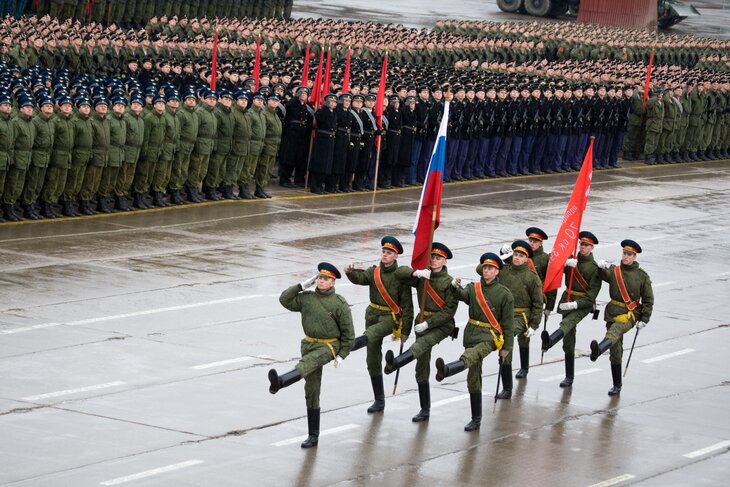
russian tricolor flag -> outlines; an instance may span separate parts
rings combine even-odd
[[[411,267],[415,269],[424,269],[429,267],[428,253],[433,237],[433,232],[439,225],[441,200],[446,154],[447,131],[449,112],[449,102],[446,101],[442,118],[423,187],[413,231],[415,238]]]

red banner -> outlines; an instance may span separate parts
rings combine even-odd
[[[324,52],[322,49],[320,52],[319,62],[317,72],[315,78],[311,96],[309,101],[316,111],[316,109],[320,108],[320,102],[322,101],[323,97],[321,86],[322,80],[322,67],[323,69]]]
[[[326,65],[325,69],[324,76],[322,91],[322,97],[323,97],[330,93],[331,87],[331,48],[328,48],[327,52]]]
[[[643,106],[645,110],[649,93],[649,89],[652,71],[653,66],[654,54],[654,50],[652,50],[650,56],[647,72],[644,88],[643,101]]]
[[[260,79],[260,70],[261,66],[260,51],[261,35],[260,37],[260,33],[257,38],[257,42],[255,58],[254,66],[253,70],[254,86],[254,92],[258,91]]]
[[[565,264],[568,258],[575,252],[582,221],[582,217],[586,207],[592,178],[593,154],[593,146],[594,141],[592,137],[570,199],[559,231],[551,253],[542,292],[547,292],[560,288]]]
[[[216,31],[214,37],[212,57],[212,68],[210,86],[210,90],[215,91],[216,90],[217,70],[218,46],[218,42],[219,36],[218,31]]]
[[[301,80],[301,86],[306,87],[308,86],[309,64],[310,58],[310,44],[308,41],[306,48],[304,61]]]
[[[376,102],[373,110],[378,127],[378,129],[382,129],[382,117],[385,105],[385,91],[387,71],[388,53],[386,52],[383,62],[381,71],[381,75],[378,90],[376,97]]]
[[[348,93],[349,91],[350,80],[351,50],[348,45],[345,68],[342,84],[342,93]]]

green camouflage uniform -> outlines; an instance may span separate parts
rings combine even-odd
[[[217,120],[214,114],[215,108],[204,104],[195,109],[195,113],[198,119],[198,136],[191,156],[186,186],[193,188],[198,189],[208,170],[210,156],[213,150],[217,129]]]
[[[68,171],[63,193],[63,200],[71,202],[77,198],[81,189],[88,163],[91,157],[92,141],[92,132],[91,119],[90,115],[84,115],[77,113],[72,118],[71,123],[73,130],[73,137],[74,143],[71,158],[71,164]]]
[[[646,109],[646,139],[644,149],[644,156],[656,154],[663,128],[664,108],[665,103],[654,97],[650,97],[647,102]]]
[[[271,171],[273,170],[278,150],[281,142],[282,126],[281,121],[273,109],[268,107],[262,111],[262,115],[266,124],[266,138],[265,136],[263,151],[260,157],[255,170],[255,181],[258,186],[263,187],[268,183]]]
[[[169,188],[174,191],[183,189],[189,174],[190,159],[198,134],[199,127],[198,118],[195,112],[196,108],[190,108],[184,105],[177,111],[177,117],[180,127],[180,138],[178,148],[173,162]]]
[[[301,313],[301,322],[306,338],[322,340],[335,339],[330,343],[318,343],[303,339],[301,343],[301,358],[296,367],[305,381],[305,396],[307,408],[318,410],[323,366],[338,356],[346,359],[353,345],[355,336],[352,318],[349,306],[345,298],[335,292],[334,287],[327,291],[302,291],[301,285],[297,284],[286,289],[280,296],[279,301],[288,310]]]
[[[38,199],[45,180],[45,175],[49,162],[54,139],[53,120],[53,114],[47,116],[39,111],[33,118],[32,122],[35,127],[35,135],[31,158],[31,163],[27,171],[25,185],[21,198],[21,202],[25,205],[29,205],[34,203]]]
[[[260,157],[264,148],[264,143],[266,136],[266,121],[263,114],[263,110],[252,105],[246,112],[246,116],[249,121],[251,129],[251,136],[249,144],[249,152],[245,159],[242,171],[239,180],[239,184],[248,185],[254,178],[254,174]]]
[[[564,333],[563,344],[563,350],[566,355],[574,356],[576,340],[576,328],[578,323],[594,310],[597,296],[601,288],[602,281],[592,253],[587,256],[578,255],[577,269],[588,285],[588,289],[584,288],[578,280],[573,276],[571,288],[570,302],[577,302],[578,308],[574,310],[557,311],[563,316],[559,326]],[[572,268],[566,267],[564,272],[566,288],[571,281]],[[567,288],[561,296],[559,303],[568,302]]]
[[[92,137],[92,144],[91,157],[85,173],[79,197],[83,201],[90,201],[96,196],[99,189],[103,172],[108,163],[110,144],[110,126],[108,116],[102,117],[95,112],[91,115]]]
[[[225,172],[223,181],[223,185],[227,187],[231,187],[237,184],[239,176],[243,168],[245,158],[248,154],[249,150],[251,134],[251,128],[249,119],[245,116],[246,110],[237,105],[232,108],[233,127],[232,144],[230,153],[225,163]]]
[[[143,111],[138,114],[131,110],[126,110],[124,117],[126,132],[124,151],[124,159],[118,175],[114,191],[115,196],[119,197],[126,196],[129,191],[132,184],[144,139],[144,128]]]
[[[519,348],[529,349],[530,339],[525,336],[528,326],[536,331],[541,323],[543,315],[543,299],[542,286],[539,276],[529,268],[527,263],[520,266],[509,263],[504,266],[500,273],[500,282],[512,292],[514,303],[514,317],[515,321],[514,332],[518,339]],[[511,352],[504,360],[504,364],[511,364],[513,354]]]
[[[110,143],[108,155],[108,162],[103,171],[100,185],[98,193],[100,197],[105,198],[112,196],[125,155],[125,151],[127,127],[124,118],[124,114],[113,113],[106,118],[108,122],[110,133]]]
[[[74,137],[73,116],[71,112],[67,117],[62,112],[58,112],[53,119],[54,141],[51,155],[50,162],[41,196],[41,198],[44,202],[54,204],[58,201],[64,189],[67,178],[67,174],[71,164],[71,159],[72,149],[74,145]]]
[[[36,133],[35,125],[32,122],[32,117],[29,117],[20,112],[10,121],[11,130],[15,137],[12,151],[13,157],[13,162],[10,166],[6,176],[5,186],[2,203],[7,204],[14,204],[18,199],[22,193],[25,181],[26,173],[31,162],[31,153]]]
[[[217,127],[214,150],[211,155],[207,173],[204,182],[204,187],[211,190],[218,188],[223,178],[225,169],[225,161],[229,154],[231,149],[234,126],[232,112],[231,108],[218,104],[214,113],[216,118]]]
[[[164,113],[165,128],[163,145],[159,161],[156,166],[151,185],[153,192],[165,192],[171,176],[173,161],[180,142],[181,131],[180,128],[180,122],[177,115],[178,111],[173,111],[167,107]]]
[[[5,186],[6,175],[14,160],[13,155],[14,140],[15,138],[13,126],[10,113],[0,113],[0,201],[4,201],[2,198]]]
[[[144,137],[139,159],[133,183],[133,191],[138,194],[144,194],[148,192],[150,188],[152,178],[161,155],[167,127],[164,112],[160,113],[153,109],[153,111],[146,113],[143,118],[144,122]]]

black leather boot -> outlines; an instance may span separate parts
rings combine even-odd
[[[277,393],[280,389],[288,386],[298,381],[302,378],[300,370],[296,368],[288,372],[279,376],[275,369],[271,369],[268,374],[268,377],[270,382],[270,386],[269,390],[271,394]]]
[[[31,220],[39,220],[40,216],[36,214],[33,208],[32,204],[27,204],[22,206],[24,211],[23,214],[24,218]]]
[[[174,205],[181,205],[185,203],[183,199],[181,194],[181,190],[171,190],[170,193],[170,203]]]
[[[243,184],[239,184],[239,197],[242,199],[246,199],[248,200],[255,199],[255,197],[250,191],[247,185]]]
[[[611,370],[613,382],[613,386],[608,392],[608,396],[615,396],[619,395],[622,387],[622,383],[621,364],[611,364]]]
[[[605,338],[599,343],[595,340],[593,340],[590,345],[591,351],[590,360],[596,362],[597,358],[612,346],[612,342],[609,339]]]
[[[546,352],[553,346],[560,341],[564,336],[562,329],[558,329],[550,335],[545,329],[541,334],[542,346],[542,351]]]
[[[156,207],[164,207],[168,206],[166,202],[164,201],[164,197],[162,192],[156,191],[157,192],[153,192],[153,196],[152,205]]]
[[[409,363],[415,359],[412,352],[409,349],[399,356],[395,357],[392,350],[388,350],[386,354],[385,361],[386,359],[385,373],[389,374]]]
[[[503,388],[501,392],[496,395],[497,399],[510,399],[512,395],[512,388],[513,384],[512,377],[512,368],[511,364],[503,364],[500,368],[500,372],[503,385]]]
[[[442,358],[438,358],[436,361],[436,365],[437,371],[436,377],[437,381],[441,382],[445,378],[456,374],[465,370],[465,364],[463,360],[459,360],[446,364]]]
[[[97,208],[99,212],[104,213],[111,213],[112,209],[108,205],[106,197],[99,196],[97,202]]]
[[[520,355],[520,368],[514,378],[520,379],[524,378],[528,375],[529,369],[529,348],[523,347],[519,347]]]
[[[50,203],[43,201],[41,201],[41,215],[45,218],[55,218],[56,216],[52,209],[52,205]]]
[[[374,402],[367,410],[368,413],[372,413],[379,412],[383,411],[385,406],[383,377],[383,375],[371,377],[372,388],[374,395]]]
[[[138,209],[144,209],[146,208],[146,204],[144,203],[143,198],[141,193],[135,193],[133,197],[133,206]]]
[[[320,427],[320,408],[313,409],[307,408],[308,428],[308,436],[306,440],[301,444],[301,448],[305,449],[315,447],[318,445],[318,439]]]
[[[5,219],[9,221],[14,222],[20,221],[21,217],[16,214],[13,207],[13,204],[7,203],[3,203],[2,208],[3,206],[3,211]]]
[[[90,201],[88,200],[82,200],[79,204],[79,212],[84,215],[94,215],[97,213],[91,208]]]
[[[271,194],[270,196],[261,186],[257,185],[254,193],[254,197],[264,199],[271,198]]]
[[[430,416],[430,387],[428,383],[423,384],[418,384],[419,398],[421,410],[420,409],[419,413],[412,418],[412,422],[421,422],[428,421]]]
[[[560,387],[564,388],[572,386],[574,379],[574,355],[570,354],[565,354],[565,369],[566,375],[564,379],[560,384]]]
[[[354,344],[351,350],[351,351],[355,351],[360,349],[366,347],[368,342],[368,338],[365,334],[360,336],[356,337]]]
[[[471,421],[463,429],[468,432],[479,430],[480,426],[482,417],[482,395],[479,391],[479,393],[470,393],[471,413],[472,417]]]

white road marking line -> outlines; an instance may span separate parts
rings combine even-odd
[[[666,281],[668,282],[664,282],[652,285],[653,288],[661,287],[670,285],[675,283],[675,281]]]
[[[115,381],[106,383],[66,390],[52,392],[33,396],[24,397],[23,400],[28,401],[34,401],[42,399],[53,398],[68,395],[92,391],[125,385],[126,383],[122,381]]]
[[[43,323],[45,324],[31,325],[33,326],[22,327],[5,330],[0,330],[0,335],[14,334],[16,333],[33,330],[53,327],[61,325],[61,323]]]
[[[105,481],[100,483],[100,485],[109,486],[117,485],[132,481],[141,479],[164,473],[170,472],[197,465],[204,463],[204,461],[196,459],[169,465],[158,468],[145,471],[134,474]]]
[[[597,368],[590,368],[592,369],[587,369],[576,372],[573,374],[577,376],[580,375],[585,375],[601,371],[603,369]],[[552,376],[540,379],[539,380],[543,382],[548,382],[557,380],[561,380],[566,376],[562,375],[555,375],[557,376]]]
[[[640,361],[643,363],[652,363],[683,355],[694,352],[696,350],[689,348],[667,354],[647,359]]]
[[[456,396],[438,401],[435,402],[431,404],[431,408],[434,408],[446,405],[452,403],[467,399],[470,397],[469,394],[461,394],[463,395]]]
[[[635,476],[630,474],[625,474],[620,476],[610,479],[594,484],[593,484],[588,487],[607,487],[615,485],[631,479],[635,478]]]
[[[722,273],[721,273],[713,275],[713,277],[720,277],[730,275],[730,272],[724,272]]]
[[[720,442],[702,449],[691,452],[683,455],[684,457],[689,458],[695,458],[712,452],[721,449],[730,447],[730,440],[725,440],[727,441]]]
[[[349,424],[345,425],[321,431],[319,435],[320,437],[337,433],[361,427],[357,424]],[[271,444],[273,446],[279,447],[288,445],[304,441],[307,437],[307,435],[297,437],[279,441]]]
[[[246,356],[242,357],[215,362],[214,362],[193,366],[190,368],[197,370],[203,370],[227,365],[240,363],[254,359],[254,357]]]

